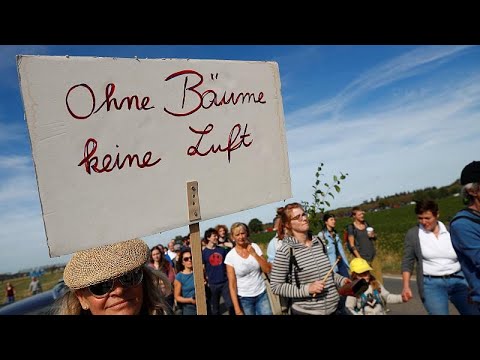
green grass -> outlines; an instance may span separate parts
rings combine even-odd
[[[0,304],[6,303],[6,297],[5,290],[7,282],[11,282],[15,288],[16,292],[16,301],[30,296],[28,289],[31,279],[30,277],[24,277],[20,278],[16,278],[4,281],[0,281],[0,285],[3,290],[0,295]],[[44,274],[39,278],[42,286],[42,290],[45,291],[52,289],[57,282],[63,277],[63,270],[59,270],[55,272],[49,272]]]
[[[382,270],[386,273],[400,274],[401,270],[401,261],[403,253],[403,244],[405,235],[408,230],[417,223],[416,216],[414,212],[415,205],[408,205],[403,207],[366,213],[365,218],[368,223],[375,228],[377,236],[377,252],[383,266]],[[465,207],[462,202],[461,197],[451,197],[438,200],[440,215],[439,220],[446,224],[452,219],[456,212]],[[266,247],[270,239],[274,236],[273,232],[255,234],[251,236],[252,241],[258,243],[264,253],[266,253]],[[344,218],[338,218],[336,228],[341,237],[343,237],[343,228],[352,221],[349,216]]]
[[[383,266],[382,271],[386,273],[400,274],[401,261],[403,252],[403,243],[405,235],[408,229],[416,224],[416,216],[414,212],[414,205],[408,205],[404,207],[366,213],[365,220],[374,227],[378,238],[377,243],[377,252]],[[454,197],[450,197],[438,200],[440,211],[440,220],[447,225],[457,211],[464,208],[460,197]],[[31,280],[30,276],[2,281],[0,281],[0,285],[3,290],[0,294],[0,305],[6,301],[5,292],[6,282],[10,281],[16,289],[16,301],[29,296],[28,287]],[[60,271],[47,273],[41,276],[42,287],[44,291],[51,289],[63,275],[63,270],[58,270]],[[266,232],[251,235],[251,240],[259,245],[265,256],[268,243],[275,234],[274,232]],[[351,218],[347,217],[345,218],[338,218],[336,228],[342,238],[343,236],[343,230],[347,224],[351,222]]]

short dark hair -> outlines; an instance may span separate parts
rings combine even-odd
[[[416,203],[415,208],[415,214],[419,215],[425,212],[430,211],[431,211],[434,216],[438,215],[439,208],[437,203],[433,200],[421,200]]]
[[[210,228],[205,231],[204,236],[205,240],[208,241],[209,237],[213,234],[217,234],[218,236],[218,231],[213,228]]]
[[[326,213],[325,215],[324,213],[323,220],[325,222],[331,218],[335,218],[335,215],[330,213]]]

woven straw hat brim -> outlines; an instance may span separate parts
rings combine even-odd
[[[76,252],[66,266],[64,272],[64,280],[66,285],[71,289],[79,289],[118,277],[145,264],[149,257],[150,250],[147,244],[141,239],[130,240]]]

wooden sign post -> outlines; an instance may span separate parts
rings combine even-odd
[[[189,222],[198,221],[189,225],[190,235],[190,241],[192,256],[196,303],[197,311],[197,315],[207,315],[205,288],[205,283],[203,271],[201,242],[199,225],[198,220],[201,220],[200,208],[198,190],[198,181],[187,182],[187,196],[189,216]]]

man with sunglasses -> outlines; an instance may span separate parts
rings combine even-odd
[[[171,313],[159,286],[160,274],[154,273],[145,265],[149,257],[149,247],[142,239],[135,239],[81,251],[74,254],[64,270],[64,282],[71,289],[54,304],[54,314],[81,315],[159,315]]]

